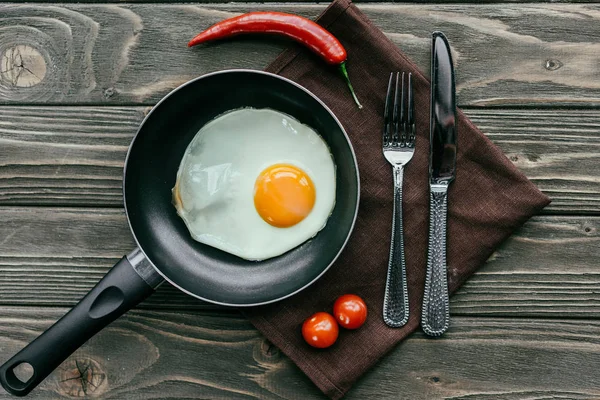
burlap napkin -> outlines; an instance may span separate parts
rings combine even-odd
[[[357,110],[343,81],[335,70],[304,49],[294,46],[283,53],[266,69],[298,82],[321,98],[333,111],[347,130],[357,155],[361,178],[361,203],[355,229],[346,248],[336,263],[320,280],[303,292],[286,300],[269,306],[251,309],[246,312],[253,324],[300,367],[323,392],[335,399],[342,397],[360,376],[396,345],[419,327],[426,263],[429,205],[428,170],[429,126],[429,80],[366,16],[347,0],[337,0],[316,20],[340,40],[347,50],[349,73],[364,109]],[[447,258],[450,290],[454,291],[478,268],[483,265],[492,253],[512,232],[549,203],[548,199],[459,110],[457,176],[449,191],[448,242]],[[406,258],[411,312],[408,324],[402,329],[387,328],[382,319],[382,306],[390,243],[393,199],[391,168],[382,155],[381,146],[384,100],[389,74],[393,71],[410,71],[414,74],[417,130],[416,152],[405,172],[404,183],[404,213]],[[326,350],[313,349],[304,342],[301,335],[301,325],[304,319],[316,311],[330,311],[335,298],[343,293],[355,293],[364,298],[369,308],[369,316],[365,325],[357,331],[341,331],[337,344]]]

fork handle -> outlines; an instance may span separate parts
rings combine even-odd
[[[405,325],[408,320],[409,312],[408,292],[405,261],[403,232],[402,201],[403,166],[393,166],[394,184],[394,204],[390,253],[388,267],[383,309],[383,315],[384,321],[388,326],[396,328]]]
[[[448,185],[441,185],[431,185],[430,198],[430,217],[429,240],[427,268],[421,319],[421,325],[424,332],[431,336],[440,336],[449,328],[449,300],[446,255],[446,248],[447,198]]]

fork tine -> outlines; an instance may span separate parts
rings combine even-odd
[[[399,145],[404,147],[406,139],[406,132],[407,110],[406,95],[405,90],[406,92],[405,81],[405,72],[402,73],[401,89],[400,96],[401,94],[400,112],[400,116]]]
[[[414,115],[415,108],[414,101],[414,92],[412,80],[412,73],[408,73],[408,93],[407,122],[406,120],[407,133],[406,131],[407,138],[406,138],[408,146],[414,146],[415,139],[415,135],[416,127]]]
[[[399,145],[401,140],[401,133],[400,126],[402,122],[403,118],[403,109],[404,95],[399,100],[399,73],[396,73],[395,89],[394,98],[393,121],[393,141],[392,139],[394,145]],[[404,72],[402,75],[402,83],[404,78]]]
[[[393,73],[391,73],[390,76],[387,90],[386,99],[384,110],[384,118],[383,141],[383,145],[388,144],[391,140],[390,130],[391,128],[392,117],[390,114],[390,109],[392,102],[392,85]]]

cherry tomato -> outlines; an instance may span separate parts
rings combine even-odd
[[[351,294],[341,295],[335,302],[333,309],[333,313],[337,322],[343,327],[347,329],[356,329],[362,326],[366,320],[367,316],[367,307],[364,301],[359,296]]]
[[[339,328],[334,317],[330,314],[325,312],[318,312],[313,315],[304,321],[302,328],[302,333],[305,340],[311,346],[318,348],[326,348],[334,344],[337,339],[339,332]]]

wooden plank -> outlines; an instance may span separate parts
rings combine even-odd
[[[600,298],[599,293],[600,276],[598,266],[600,254],[600,217],[536,217],[524,225],[522,229],[508,239],[490,258],[484,267],[469,279],[453,298],[451,308],[453,313],[464,315],[487,315],[551,317],[590,317],[597,318],[600,314]]]
[[[458,315],[478,315],[600,317],[600,272],[597,267],[597,261],[600,257],[600,217],[572,217],[544,216],[534,218],[504,244],[478,273],[474,275],[452,299],[452,312]],[[89,290],[118,259],[132,250],[134,245],[123,211],[119,209],[99,209],[49,208],[36,207],[32,208],[0,208],[0,290],[0,305],[50,306],[55,305],[71,306]],[[214,308],[190,297],[165,284],[144,303],[144,307],[186,309]]]
[[[276,9],[315,18],[327,4],[253,4],[201,5],[107,4],[25,5],[5,4],[1,9],[0,30],[4,44],[1,55],[0,104],[51,103],[152,104],[177,85],[206,72],[228,68],[264,68],[286,45],[285,41],[254,39],[233,41],[189,50],[184,44],[200,30],[226,17],[252,10]],[[447,33],[452,44],[457,66],[458,100],[461,106],[534,105],[540,107],[555,105],[600,106],[600,71],[596,67],[600,61],[598,24],[600,20],[599,6],[579,4],[492,4],[485,6],[458,4],[359,4],[360,8],[396,43],[427,72],[429,68],[430,32],[439,28]]]
[[[0,142],[2,146],[0,153],[0,204],[94,205],[99,206],[122,206],[122,183],[123,165],[128,147],[146,111],[145,107],[116,108],[108,107],[0,107]]]
[[[491,110],[466,110],[467,114],[472,120],[494,143],[498,145],[520,170],[552,199],[552,204],[544,211],[550,213],[566,213],[597,214],[600,209],[600,165],[597,161],[600,155],[600,114],[596,111],[574,110]]]
[[[11,107],[0,107],[0,205],[122,206],[122,170],[127,148],[149,107]],[[468,109],[467,114],[539,188],[552,198],[553,202],[544,212],[549,213],[565,213],[598,214],[600,209],[600,165],[597,161],[600,157],[600,110],[504,110]]]
[[[324,398],[296,366],[270,344],[243,318],[181,313],[134,311],[121,318],[88,342],[34,392],[31,398],[50,399],[61,395],[70,397],[97,396],[109,399],[125,398],[130,399],[222,398],[307,399]],[[563,321],[456,317],[447,335],[440,339],[429,339],[418,333],[414,334],[362,378],[349,393],[348,399],[385,398],[431,399],[436,398],[471,399],[505,399],[544,398],[597,399],[600,395],[596,380],[600,365],[600,321]],[[63,314],[64,309],[6,308],[0,314],[0,363],[16,352]],[[90,368],[94,371],[93,385],[83,385],[76,365],[81,369]],[[13,398],[0,389],[0,400]],[[342,336],[338,345],[344,345]]]

